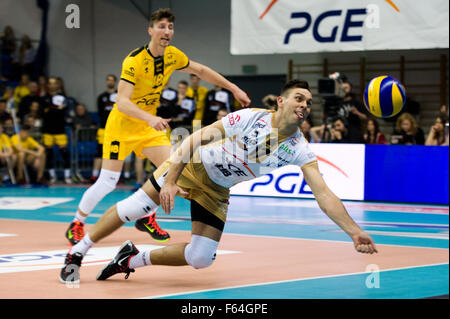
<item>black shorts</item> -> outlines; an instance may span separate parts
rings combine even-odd
[[[224,222],[212,213],[207,210],[195,201],[191,199],[191,220],[194,221],[198,221],[204,223],[217,229],[223,232],[223,231],[225,224]]]
[[[191,221],[196,221],[204,223],[217,229],[223,232],[225,224],[222,220],[217,217],[195,201],[190,199],[191,205]],[[159,194],[161,188],[156,181],[153,175],[149,178],[152,184]]]

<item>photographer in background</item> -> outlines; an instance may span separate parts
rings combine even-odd
[[[315,131],[315,133],[320,133],[320,139],[322,143],[332,141],[331,127],[337,117],[338,117],[345,121],[347,127],[352,133],[354,139],[363,141],[362,128],[362,124],[367,118],[363,104],[357,100],[355,95],[352,91],[352,84],[350,83],[345,75],[341,75],[338,71],[334,73],[330,74],[328,79],[320,79],[318,82],[319,95],[323,98],[323,102],[324,116],[323,114],[324,125],[319,127]]]

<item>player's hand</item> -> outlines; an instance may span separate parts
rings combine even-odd
[[[238,88],[233,94],[234,98],[244,107],[246,107],[250,106],[251,101],[248,96],[245,92]]]
[[[174,200],[176,195],[179,194],[182,196],[186,196],[189,194],[186,192],[180,187],[175,184],[170,184],[164,183],[162,187],[161,186],[160,197],[160,204],[166,214],[170,214],[170,212],[174,207]]]
[[[369,254],[378,253],[378,251],[374,242],[372,238],[366,233],[362,231],[362,232],[359,233],[351,237],[354,243],[354,246],[356,251],[362,253],[367,253]]]
[[[156,130],[161,131],[169,128],[169,124],[168,123],[172,120],[170,119],[164,119],[160,117],[152,117],[148,122],[149,125]]]

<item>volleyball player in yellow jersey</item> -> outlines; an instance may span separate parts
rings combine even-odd
[[[103,197],[115,189],[123,165],[123,161],[133,150],[137,156],[142,158],[146,157],[158,167],[170,156],[171,146],[170,142],[163,130],[169,128],[168,122],[171,120],[155,116],[162,90],[172,73],[176,70],[197,75],[201,79],[214,85],[218,85],[231,91],[236,99],[245,107],[250,104],[250,100],[244,91],[210,68],[194,61],[190,61],[184,53],[175,47],[169,45],[174,33],[174,16],[170,9],[159,9],[152,14],[148,32],[151,37],[149,44],[133,51],[123,61],[121,77],[118,87],[117,101],[109,116],[105,129],[102,168],[98,179],[84,194],[78,208],[75,218],[66,233],[66,237],[73,246],[68,256],[91,246],[96,240],[84,234],[83,228],[85,219]],[[155,215],[152,211],[148,211],[150,214],[135,222],[137,229],[148,232],[155,240],[168,240],[168,234],[159,228],[155,220]]]

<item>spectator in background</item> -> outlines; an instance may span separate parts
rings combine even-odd
[[[444,145],[448,145],[448,140],[446,140],[445,131],[445,123],[446,119],[443,115],[439,115],[436,119],[434,125],[431,126],[430,131],[425,142],[425,145],[435,146]]]
[[[174,89],[169,86],[170,79],[165,85],[162,91],[160,99],[160,103],[157,109],[157,116],[164,118],[174,118],[177,114],[177,110],[178,94],[177,90]],[[172,127],[170,121],[169,123],[170,127]]]
[[[65,129],[66,123],[65,119],[66,109],[66,97],[63,93],[60,81],[55,77],[50,77],[48,83],[49,93],[43,97],[44,103],[44,107],[42,137],[46,152],[46,156],[47,168],[50,175],[50,182],[55,183],[57,179],[56,172],[54,166],[54,145],[58,146],[63,159],[64,169],[64,178],[66,183],[68,184],[72,183],[70,168],[70,154],[68,148],[68,138]]]
[[[12,118],[9,118],[3,121],[3,123],[4,133],[11,138],[16,132],[15,131],[14,123],[13,122]]]
[[[350,126],[348,122],[343,118],[339,117],[333,120],[333,125],[331,131],[331,143],[359,143],[363,144],[364,142],[360,131],[354,127]]]
[[[23,123],[30,126],[31,127],[32,135],[34,138],[40,136],[42,128],[42,116],[41,107],[38,101],[32,101],[30,108],[29,106],[29,111],[24,117]]]
[[[440,106],[439,111],[439,116],[442,116],[445,120],[445,122],[448,122],[449,118],[449,110],[447,106],[447,105],[444,104]]]
[[[0,121],[0,165],[7,168],[7,175],[3,176],[0,176],[0,185],[4,181],[8,180],[8,178],[12,180],[12,176],[10,176],[10,172],[12,173],[16,166],[17,160],[17,156],[13,153],[12,146],[10,139],[4,132],[3,125]]]
[[[277,96],[273,94],[268,94],[270,95],[266,95],[262,100],[263,105],[268,109],[270,110],[277,111]]]
[[[2,123],[9,119],[12,120],[12,117],[10,113],[8,112],[7,107],[7,101],[3,99],[1,100],[0,101],[0,122],[2,122]]]
[[[419,127],[416,121],[412,115],[405,112],[400,115],[397,120],[395,129],[391,137],[391,144],[416,145],[424,145],[425,141],[424,134],[423,130]]]
[[[31,40],[28,35],[23,35],[19,49],[17,60],[18,63],[22,74],[24,73],[29,74],[31,74],[33,70],[32,66],[36,54],[36,50],[33,47]]]
[[[23,125],[21,129],[18,134],[14,135],[11,139],[12,144],[16,155],[17,155],[17,180],[19,184],[24,184],[24,172],[25,166],[31,165],[35,169],[36,173],[36,182],[39,184],[46,184],[43,178],[44,169],[45,165],[45,148],[30,136],[30,130],[31,128],[27,125]]]
[[[380,130],[378,121],[374,118],[370,117],[367,121],[365,130],[364,139],[365,144],[387,144],[387,140],[383,134]]]
[[[105,127],[109,115],[112,110],[117,99],[117,77],[111,73],[106,76],[106,90],[97,97],[97,109],[100,120],[99,126],[97,132],[97,149],[94,158],[93,168],[92,173],[90,178],[91,182],[95,182],[99,175],[101,167],[102,161],[103,144]]]
[[[78,104],[75,109],[75,116],[73,120],[73,124],[75,129],[88,128],[95,128],[91,115],[88,112],[84,104]]]
[[[38,84],[39,88],[38,91],[38,95],[41,97],[45,96],[48,92],[48,81],[46,76],[44,75],[40,75],[38,78]]]
[[[177,109],[178,111],[176,115],[172,120],[173,125],[172,128],[175,128],[181,126],[185,127],[191,130],[192,126],[192,121],[194,118],[196,110],[196,106],[195,101],[193,98],[187,96],[188,83],[183,80],[178,82],[177,101]]]
[[[11,26],[5,26],[4,31],[0,36],[1,42],[1,68],[0,72],[4,80],[13,80],[13,71],[12,69],[13,57],[16,50],[16,43],[15,39],[14,32]]]
[[[304,136],[309,143],[317,143],[318,141],[317,136],[316,136],[311,132],[311,128],[314,126],[312,121],[310,117],[307,117],[305,121],[303,121],[300,127],[301,130]]]
[[[30,94],[29,85],[30,79],[28,74],[22,74],[20,78],[20,80],[19,84],[14,90],[14,95],[15,105],[20,105],[22,99],[26,96]]]
[[[33,102],[37,102],[39,107],[39,112],[43,112],[43,102],[39,95],[39,87],[37,83],[37,82],[30,81],[28,85],[28,88],[30,93],[22,98],[21,101],[18,106],[18,110],[17,115],[21,122],[22,123],[24,123],[24,118],[26,114],[30,113],[30,107]]]
[[[217,120],[221,120],[223,117],[227,116],[228,112],[226,108],[223,108],[219,109],[219,110],[217,114]]]
[[[206,126],[211,124],[215,122],[217,117],[217,114],[220,108],[226,108],[229,114],[234,111],[233,104],[234,100],[232,94],[228,91],[218,86],[215,86],[214,89],[209,91],[206,98],[205,103],[204,112],[202,122],[202,126]]]
[[[0,99],[4,99],[6,102],[7,106],[6,110],[11,110],[15,108],[14,92],[14,88],[10,86],[5,87],[5,91],[2,98]]]
[[[362,123],[366,121],[367,117],[364,105],[357,99],[355,94],[352,92],[353,88],[352,84],[348,81],[344,81],[342,85],[345,93],[342,104],[340,106],[337,111],[337,116],[347,121],[349,128],[354,132],[362,132]],[[362,139],[362,133],[361,136]]]
[[[195,115],[194,116],[193,120],[200,120],[200,122],[203,118],[204,109],[206,97],[208,93],[208,89],[206,87],[200,86],[200,78],[196,75],[191,73],[190,78],[190,85],[187,90],[186,95],[187,96],[194,99],[196,107]]]

